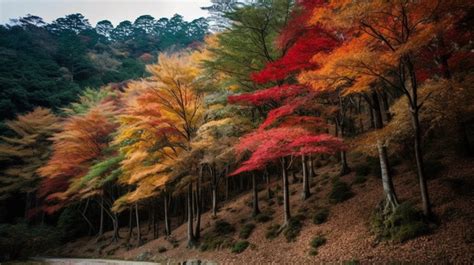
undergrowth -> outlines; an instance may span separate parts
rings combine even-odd
[[[417,209],[409,202],[401,203],[394,212],[388,214],[384,214],[382,207],[377,207],[377,208],[372,216],[371,221],[372,229],[380,240],[388,240],[401,243],[425,234],[429,232],[429,226],[427,221],[421,211]]]
[[[234,243],[233,238],[229,235],[234,233],[235,229],[232,225],[227,222],[222,220],[218,220],[214,225],[214,227],[212,231],[208,233],[203,236],[201,245],[200,246],[200,250],[203,251],[227,248],[231,247]]]

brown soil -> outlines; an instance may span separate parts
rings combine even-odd
[[[300,195],[302,184],[298,183],[290,185],[292,214],[296,215],[299,210],[308,217],[304,222],[303,228],[296,241],[288,243],[282,234],[272,240],[265,238],[266,228],[272,224],[280,224],[283,219],[282,207],[275,202],[271,207],[265,198],[267,192],[263,189],[260,193],[262,211],[274,210],[273,219],[266,223],[256,223],[256,227],[248,240],[252,244],[242,254],[234,254],[228,249],[201,252],[199,249],[186,249],[186,224],[176,228],[172,233],[179,246],[175,247],[167,240],[162,237],[148,242],[138,248],[127,249],[127,243],[125,239],[115,244],[109,244],[108,239],[97,243],[95,238],[83,238],[67,245],[60,249],[57,255],[83,257],[106,257],[133,260],[140,259],[177,262],[191,259],[206,260],[224,264],[295,264],[340,263],[351,261],[358,261],[363,264],[383,263],[462,264],[474,264],[474,213],[473,209],[474,165],[471,160],[460,160],[444,162],[457,165],[442,171],[438,177],[429,181],[429,188],[435,214],[440,221],[430,234],[403,243],[377,242],[369,229],[369,221],[372,212],[382,197],[381,181],[376,176],[369,176],[365,183],[352,185],[355,196],[345,202],[334,205],[328,204],[327,194],[331,187],[331,178],[339,172],[337,166],[331,164],[318,168],[312,191],[311,198],[303,202]],[[225,220],[236,227],[235,240],[239,240],[238,233],[242,226],[242,219],[255,223],[251,218],[251,209],[247,204],[252,199],[249,192],[228,202],[221,202],[217,218]],[[406,165],[396,167],[395,186],[401,200],[420,204],[417,177]],[[316,208],[322,206],[330,206],[330,214],[327,222],[320,225],[313,224],[311,218]],[[323,234],[327,239],[327,243],[319,248],[317,255],[311,256],[309,243],[317,234]],[[216,219],[208,213],[203,214],[201,235],[206,234],[211,228]],[[340,179],[351,184],[356,175],[352,173]],[[159,254],[160,247],[164,247],[168,250]],[[127,233],[125,227],[121,232],[124,238]],[[274,179],[273,185],[277,186],[280,180]],[[352,165],[358,160],[353,158]],[[143,228],[144,234],[148,228]]]

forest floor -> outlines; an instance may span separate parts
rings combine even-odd
[[[138,248],[129,248],[137,242],[122,240],[112,245],[105,241],[97,242],[95,237],[86,237],[67,244],[51,253],[58,256],[81,257],[102,257],[131,260],[143,260],[175,263],[190,260],[210,261],[225,264],[266,264],[270,263],[301,264],[330,263],[349,264],[411,263],[434,264],[474,264],[474,163],[469,159],[452,159],[443,159],[444,168],[433,178],[429,180],[429,189],[433,206],[433,210],[439,221],[429,234],[401,243],[378,241],[370,230],[371,215],[382,197],[381,180],[375,176],[368,176],[366,182],[359,184],[353,183],[356,177],[354,172],[339,178],[350,185],[355,196],[339,204],[330,204],[327,197],[332,185],[330,180],[337,175],[339,168],[333,163],[317,168],[317,176],[312,180],[311,197],[304,202],[300,197],[302,183],[295,183],[290,186],[291,199],[290,203],[293,216],[301,213],[309,218],[304,219],[301,232],[294,242],[288,242],[282,234],[273,239],[267,239],[265,235],[269,226],[273,224],[281,224],[283,219],[283,208],[276,199],[269,203],[266,190],[262,189],[259,194],[261,211],[272,213],[272,220],[264,223],[258,223],[251,218],[251,196],[250,192],[226,202],[221,202],[217,217],[212,217],[209,212],[203,213],[201,236],[211,231],[216,220],[225,220],[234,226],[236,231],[231,237],[238,242],[240,229],[247,223],[254,223],[256,227],[248,239],[250,246],[241,254],[233,254],[229,248],[210,251],[186,248],[186,223],[171,231],[173,240],[166,239],[162,236],[155,240],[150,240]],[[412,169],[404,163],[395,167],[394,182],[400,201],[409,201],[419,206],[419,188],[416,176]],[[323,206],[330,209],[328,220],[322,224],[313,224],[312,217],[315,211]],[[310,242],[317,235],[324,235],[328,242],[319,248],[316,255],[310,255],[311,248]],[[351,166],[364,162],[364,158],[351,157]],[[145,239],[151,237],[151,232],[146,235],[146,224],[143,230]],[[123,237],[128,233],[125,227],[120,231]],[[273,190],[280,182],[274,177]]]

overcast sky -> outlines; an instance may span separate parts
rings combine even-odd
[[[108,19],[116,26],[120,22],[124,20],[129,20],[133,22],[139,15],[149,14],[156,18],[166,17],[170,17],[177,13],[183,15],[187,21],[204,16],[207,16],[207,12],[200,9],[200,7],[210,5],[210,0],[0,0],[0,23],[5,24],[12,18],[17,18],[29,14],[37,15],[43,18],[46,22],[50,22],[59,17],[74,13],[80,13],[84,15],[94,27],[99,20]]]

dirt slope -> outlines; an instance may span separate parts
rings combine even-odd
[[[328,204],[327,194],[331,187],[331,177],[337,175],[337,166],[329,165],[319,168],[312,187],[312,197],[303,203],[300,194],[302,184],[298,183],[290,185],[292,214],[303,213],[310,217],[316,207],[329,206],[330,210],[328,221],[320,225],[313,224],[311,218],[305,220],[301,233],[295,242],[288,243],[283,235],[271,240],[265,238],[266,228],[272,224],[283,222],[282,207],[276,203],[270,206],[265,197],[267,192],[263,189],[258,196],[262,198],[260,205],[262,211],[274,210],[273,219],[266,223],[256,223],[257,227],[248,239],[252,245],[240,254],[234,254],[228,249],[202,252],[195,249],[191,250],[186,248],[186,224],[182,225],[173,231],[173,236],[179,245],[175,247],[163,237],[145,244],[138,248],[127,250],[125,241],[107,246],[103,243],[97,243],[94,238],[84,238],[69,244],[60,250],[59,255],[86,257],[106,256],[120,259],[176,262],[193,259],[214,261],[225,264],[266,264],[271,263],[284,264],[341,263],[355,261],[365,264],[372,263],[418,263],[427,264],[437,263],[474,264],[474,258],[474,177],[474,163],[470,160],[445,161],[446,165],[452,162],[457,166],[444,169],[436,178],[428,181],[435,213],[441,221],[432,233],[401,244],[396,244],[385,242],[375,243],[375,237],[370,233],[368,224],[372,210],[380,200],[382,195],[380,179],[370,175],[365,183],[351,185],[355,196],[345,202],[334,205]],[[250,217],[251,208],[246,205],[251,199],[252,194],[248,193],[229,202],[220,204],[218,219],[224,219],[236,228],[235,240],[239,240],[238,235],[243,223],[254,222]],[[419,194],[416,175],[403,165],[396,168],[395,186],[401,201],[409,200],[419,204]],[[308,255],[311,248],[309,244],[313,237],[322,233],[327,239],[327,243],[318,249],[318,254],[314,256]],[[209,214],[205,213],[202,220],[202,235],[209,231],[215,221]],[[351,184],[356,176],[352,173],[340,179]],[[164,247],[168,250],[160,254],[158,250]],[[274,186],[280,183],[275,179]],[[122,236],[127,233],[123,229]]]

